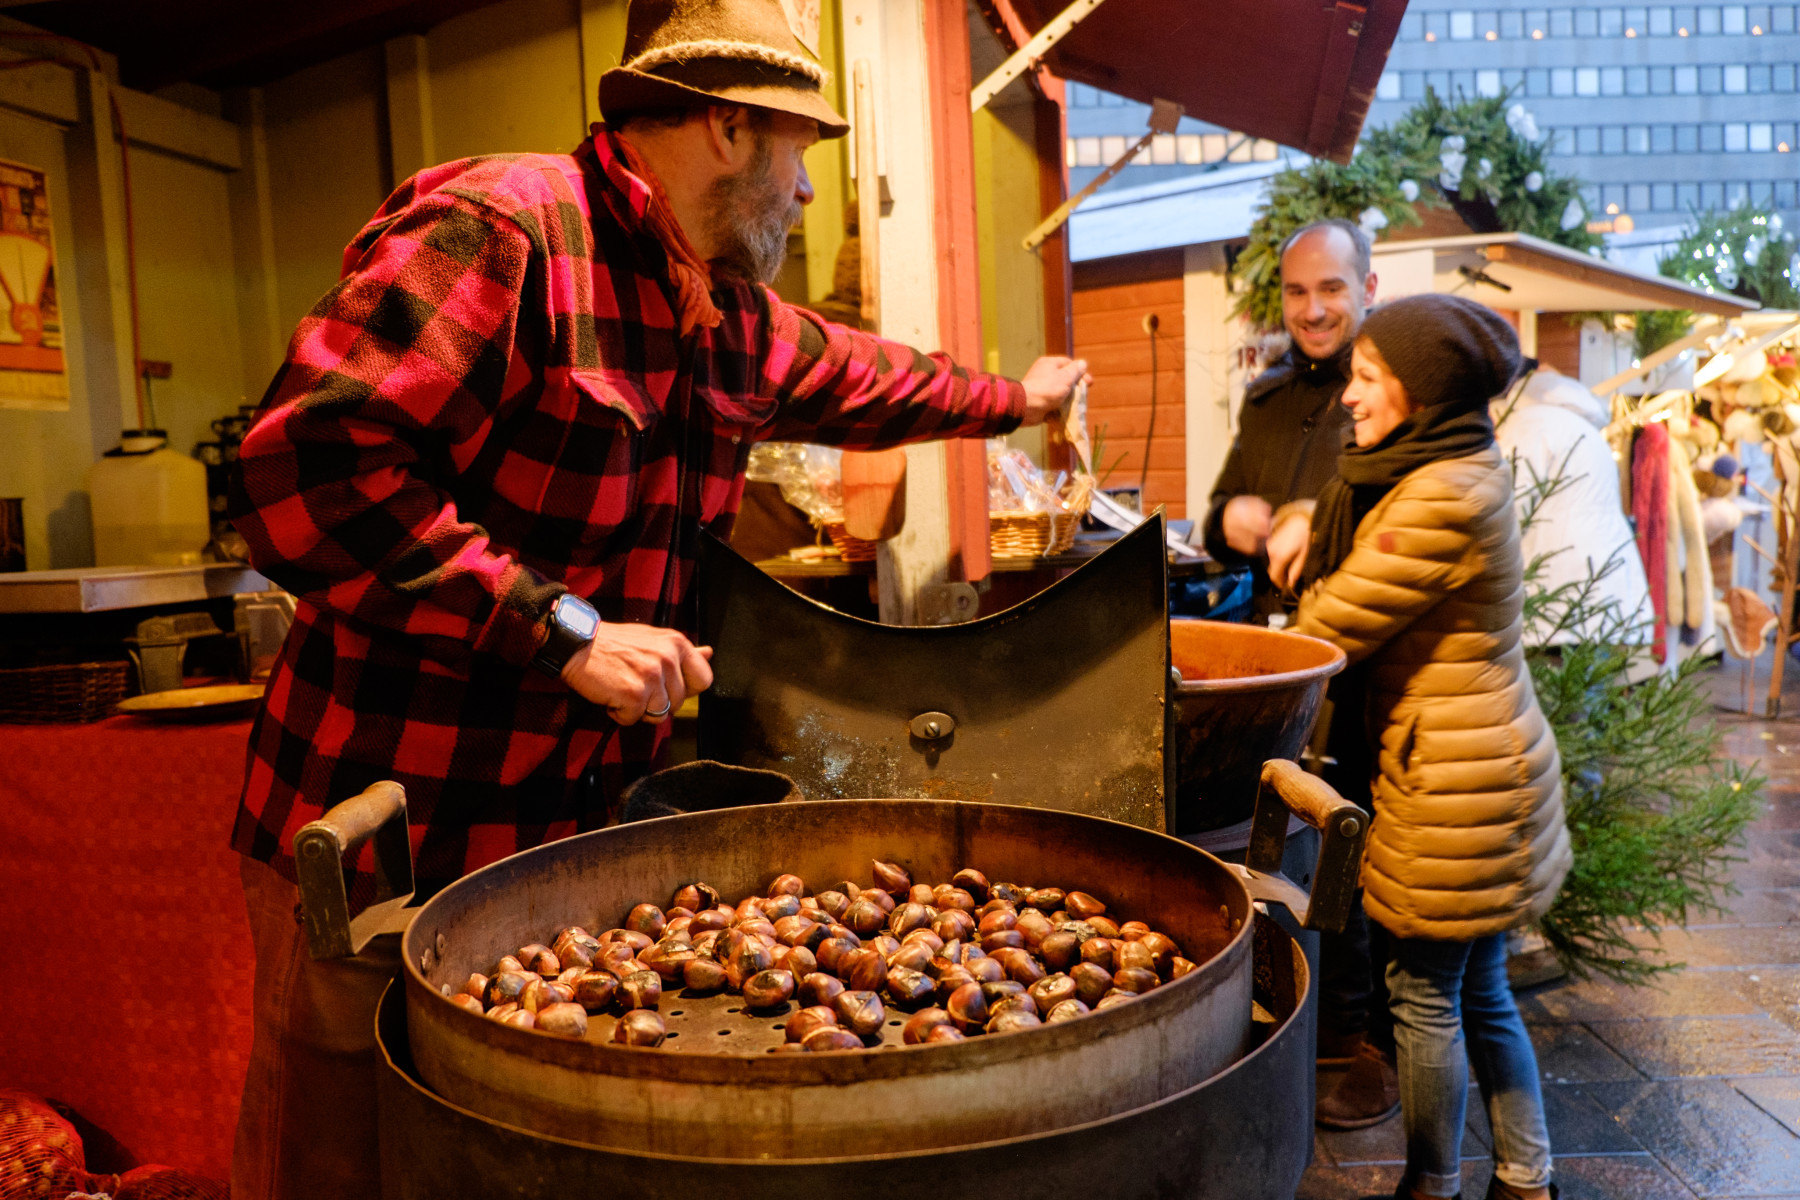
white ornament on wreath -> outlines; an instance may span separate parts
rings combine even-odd
[[[1524,180],[1524,186],[1529,193],[1536,193],[1543,187],[1544,179],[1542,172],[1534,170],[1528,173]]]
[[[1566,231],[1571,231],[1582,225],[1585,219],[1585,211],[1579,199],[1572,197],[1566,206],[1560,220],[1560,227]]]
[[[1399,189],[1404,199],[1409,203],[1415,202],[1420,194],[1419,186],[1416,181],[1409,179],[1401,181]]]

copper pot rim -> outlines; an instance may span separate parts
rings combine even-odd
[[[1289,631],[1271,630],[1253,626],[1239,626],[1256,631],[1256,635],[1300,639],[1328,650],[1328,660],[1317,665],[1289,671],[1211,679],[1185,679],[1171,688],[1178,697],[1222,695],[1281,690],[1323,681],[1341,672],[1347,666],[1347,655],[1342,648],[1326,640]],[[1208,621],[1197,618],[1172,618],[1171,624],[1222,626],[1234,623]],[[1171,667],[1179,669],[1171,650]]]
[[[1231,916],[1239,923],[1224,946],[1182,978],[1163,983],[1137,1001],[1017,1033],[865,1051],[811,1055],[723,1052],[694,1054],[571,1039],[534,1030],[505,1026],[455,1005],[425,978],[419,965],[425,928],[436,928],[429,915],[462,889],[479,887],[483,878],[517,870],[521,859],[567,854],[584,839],[599,839],[622,829],[668,829],[787,805],[748,806],[659,818],[592,831],[527,849],[477,870],[438,893],[420,909],[403,936],[404,977],[410,1014],[435,1021],[497,1053],[543,1059],[544,1066],[616,1078],[656,1079],[695,1084],[750,1082],[780,1086],[850,1084],[875,1079],[958,1071],[1068,1050],[1173,1017],[1239,971],[1249,972],[1254,910],[1247,885],[1231,868],[1206,851],[1170,835],[1101,817],[1025,806],[949,800],[882,798],[804,802],[842,806],[930,806],[942,809],[999,810],[1076,823],[1091,822],[1157,841],[1176,854],[1188,856],[1229,884]]]

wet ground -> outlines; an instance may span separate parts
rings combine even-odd
[[[1728,900],[1729,912],[1700,917],[1686,930],[1668,930],[1663,943],[1684,968],[1640,989],[1600,982],[1557,982],[1520,992],[1520,1004],[1538,1053],[1557,1181],[1565,1200],[1800,1200],[1800,674],[1789,669],[1782,720],[1752,719],[1723,707],[1717,712],[1727,752],[1745,762],[1758,761],[1769,782],[1763,814],[1750,830],[1743,861],[1731,870],[1741,894]],[[1393,1195],[1405,1156],[1399,1116],[1369,1130],[1317,1134],[1314,1163],[1302,1181],[1297,1200],[1339,1200]],[[1472,1088],[1463,1154],[1464,1198],[1484,1197],[1493,1167],[1487,1122]],[[1734,661],[1707,679],[1722,707],[1742,705],[1741,665]],[[1337,1076],[1320,1072],[1321,1096]]]

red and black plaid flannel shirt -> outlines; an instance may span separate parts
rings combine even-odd
[[[301,322],[241,452],[232,515],[258,569],[298,598],[297,613],[255,724],[233,846],[292,877],[291,836],[306,822],[380,778],[407,788],[418,882],[426,893],[507,854],[602,824],[625,783],[648,769],[668,726],[617,727],[603,711],[530,667],[550,604],[566,589],[591,600],[604,620],[679,626],[701,527],[725,536],[740,502],[747,454],[757,439],[806,440],[857,448],[1005,432],[1019,425],[1025,398],[1018,384],[827,322],[747,283],[714,291],[723,323],[679,336],[665,250],[643,220],[652,195],[601,130],[572,156],[487,156],[428,169],[401,186],[346,250],[342,279]]]

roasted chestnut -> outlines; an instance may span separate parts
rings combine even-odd
[[[885,1010],[879,997],[874,992],[863,990],[846,990],[833,998],[830,1004],[843,1026],[859,1036],[866,1037],[879,1031],[886,1018]]]
[[[574,1000],[590,1012],[606,1008],[612,1001],[617,992],[619,979],[607,970],[589,970],[578,977],[574,984]]]
[[[486,995],[491,981],[489,976],[476,972],[471,974],[462,986],[462,990],[473,997],[480,998]]]
[[[1102,915],[1095,915],[1085,919],[1085,923],[1092,927],[1097,935],[1113,940],[1119,940],[1119,926],[1109,917]]]
[[[661,996],[661,978],[655,971],[641,970],[627,975],[621,979],[617,991],[618,1004],[627,1010],[656,1008]]]
[[[922,1003],[933,995],[935,988],[934,982],[919,971],[904,967],[894,967],[887,970],[886,985],[889,997],[900,1007],[909,1008]]]
[[[908,943],[917,942],[926,944],[932,951],[934,955],[943,949],[945,943],[943,939],[929,929],[918,929],[910,932],[902,940],[902,946]]]
[[[1075,984],[1077,991],[1077,998],[1090,1007],[1094,1007],[1102,996],[1112,987],[1112,978],[1110,972],[1091,962],[1082,962],[1070,968],[1068,974]]]
[[[810,1006],[818,1006],[829,1005],[836,996],[845,990],[843,983],[831,975],[821,972],[814,972],[801,977],[797,991],[801,1003]]]
[[[1026,994],[1027,990],[1025,986],[1010,980],[1002,980],[997,982],[981,984],[982,994],[991,1007],[1000,1000]]]
[[[789,873],[784,873],[776,877],[771,883],[766,894],[772,898],[783,895],[791,896],[797,898],[805,894],[807,890],[804,882],[799,876]]]
[[[721,931],[729,927],[731,919],[715,909],[698,913],[689,923],[688,932],[691,937],[697,938],[705,933]]]
[[[622,942],[615,942],[603,946],[600,954],[593,963],[594,967],[619,974],[627,963],[635,962],[638,951],[629,944]]]
[[[836,973],[843,958],[859,947],[847,939],[834,937],[821,942],[814,951],[815,957],[820,969],[830,973]]]
[[[934,1026],[927,1035],[925,1040],[927,1044],[943,1042],[949,1042],[965,1040],[965,1034],[953,1024]]]
[[[534,1013],[557,1003],[573,1001],[573,989],[565,989],[553,982],[539,977],[526,986],[518,998],[518,1002],[522,1008]]]
[[[785,945],[791,946],[804,943],[813,932],[820,929],[818,923],[802,915],[796,914],[783,917],[774,923],[774,929],[777,940]]]
[[[786,1003],[795,994],[796,984],[794,976],[786,970],[769,969],[757,973],[743,984],[742,993],[747,1005],[754,1009],[770,1009]]]
[[[989,890],[990,898],[998,898],[1017,905],[1025,903],[1027,897],[1032,889],[1025,888],[1015,883],[995,882],[990,885]]]
[[[884,923],[885,915],[879,905],[871,899],[860,898],[850,904],[844,915],[843,921],[851,930],[861,936],[870,936],[877,932]]]
[[[811,1031],[800,1044],[806,1051],[815,1053],[864,1049],[863,1040],[849,1029],[837,1026],[824,1026]]]
[[[783,1043],[777,1046],[769,1048],[768,1053],[775,1054],[790,1054],[807,1052],[804,1044],[794,1043]]]
[[[965,1033],[977,1032],[984,1027],[989,1017],[987,1003],[979,983],[968,983],[959,987],[949,996],[945,1008],[955,1025]]]
[[[1116,941],[1113,946],[1114,972],[1128,968],[1141,969],[1156,972],[1155,956],[1149,947],[1141,941]]]
[[[941,910],[931,923],[930,930],[944,942],[968,939],[976,930],[976,922],[968,911],[960,909]]]
[[[734,990],[741,990],[747,980],[758,973],[770,968],[772,964],[771,951],[756,938],[746,936],[730,950],[724,963],[728,984]]]
[[[1000,949],[992,956],[1001,964],[1008,978],[1028,987],[1047,976],[1043,966],[1027,952],[1021,949]]]
[[[518,958],[512,955],[505,955],[499,959],[492,970],[487,973],[492,978],[508,972],[523,972],[525,968]]]
[[[940,910],[975,911],[979,903],[971,892],[963,888],[952,887],[938,890],[934,897],[933,906]]]
[[[661,1045],[667,1035],[666,1023],[660,1015],[646,1009],[637,1009],[624,1013],[615,1026],[612,1041],[617,1044],[638,1047],[655,1047]]]
[[[727,973],[724,966],[712,960],[697,957],[684,962],[682,979],[685,987],[696,993],[709,994],[721,990],[727,986]]]
[[[1080,940],[1075,933],[1064,930],[1048,934],[1040,946],[1040,954],[1046,966],[1053,971],[1065,971],[1080,961]]]
[[[812,952],[803,946],[778,946],[771,956],[771,968],[789,971],[797,980],[817,970],[816,958]]]
[[[918,940],[908,940],[887,960],[890,973],[896,968],[901,968],[922,972],[934,957],[933,949],[928,943]]]
[[[1180,947],[1173,939],[1164,934],[1152,931],[1148,933],[1141,939],[1141,943],[1150,951],[1153,957],[1152,969],[1165,976],[1170,973],[1172,963],[1180,954]]]
[[[1085,892],[1076,891],[1067,893],[1064,902],[1069,915],[1077,920],[1082,920],[1106,913],[1106,906],[1096,898]]]
[[[902,1035],[905,1044],[915,1045],[925,1043],[934,1029],[951,1025],[951,1019],[944,1009],[937,1007],[927,1007],[913,1014],[904,1025]]]
[[[996,982],[1006,977],[1003,965],[997,960],[987,956],[971,957],[966,955],[963,967],[978,982]]]
[[[980,942],[982,949],[990,954],[1004,948],[1023,949],[1024,943],[1023,935],[1018,930],[1009,928],[982,935]]]
[[[535,1013],[518,1007],[499,1019],[502,1024],[523,1029],[530,1029],[535,1027],[536,1019]]]
[[[641,934],[653,940],[660,937],[666,925],[666,917],[662,910],[655,905],[644,903],[635,906],[627,916],[624,925],[625,929]]]
[[[604,944],[622,943],[629,946],[634,954],[648,948],[656,939],[652,936],[634,929],[620,928],[609,931],[599,939]],[[646,905],[641,907],[654,907]]]
[[[866,947],[845,953],[839,960],[837,973],[850,990],[876,992],[886,985],[888,972],[886,963],[880,951]]]
[[[485,1007],[480,999],[473,995],[463,992],[459,992],[450,997],[451,1002],[478,1015],[482,1015],[485,1011]]]
[[[1050,1009],[1043,1019],[1047,1023],[1058,1023],[1087,1015],[1091,1011],[1090,1007],[1078,999],[1070,998],[1060,1002]]]
[[[564,1037],[583,1038],[587,1032],[588,1016],[583,1006],[570,1002],[560,1002],[538,1010],[535,1027],[544,1032]]]
[[[930,885],[916,882],[909,890],[907,896],[908,902],[917,903],[921,905],[934,905],[936,890]]]
[[[812,1006],[801,1009],[788,1018],[784,1027],[786,1041],[790,1043],[801,1043],[806,1036],[818,1029],[837,1026],[837,1016],[829,1006]]]
[[[665,939],[638,956],[641,963],[658,973],[666,983],[675,984],[683,978],[686,963],[695,959],[696,955],[691,946],[670,943]]]
[[[490,1007],[501,1005],[510,1002],[519,1002],[521,995],[528,986],[538,981],[540,977],[520,970],[510,970],[499,973],[492,978],[484,998]]]
[[[1137,994],[1148,992],[1158,986],[1159,980],[1155,972],[1145,968],[1127,967],[1113,972],[1113,985],[1116,990]]]
[[[505,1018],[513,1013],[520,1011],[520,1006],[515,1002],[509,1002],[504,1004],[490,1007],[486,1014],[487,1018],[499,1022],[503,1022]]]
[[[985,901],[990,884],[986,876],[981,872],[973,868],[962,868],[952,878],[951,883],[956,887],[966,891],[978,901]]]
[[[1106,938],[1094,937],[1081,944],[1080,956],[1082,961],[1094,964],[1111,971],[1115,965],[1113,942]]]
[[[1018,921],[1018,914],[1010,908],[1001,907],[988,912],[981,917],[977,927],[982,936],[995,932],[1014,929]]]
[[[1171,980],[1178,979],[1195,970],[1198,964],[1181,957],[1176,957],[1170,960],[1169,975]]]
[[[1001,1034],[1012,1033],[1038,1027],[1043,1023],[1035,1012],[1029,1012],[1019,1008],[1008,1008],[993,1015],[985,1027],[987,1034]]]
[[[1151,931],[1149,926],[1141,921],[1131,920],[1120,924],[1116,936],[1126,941],[1138,941]]]
[[[1048,920],[1042,913],[1031,910],[1027,910],[1018,917],[1014,929],[1022,936],[1024,948],[1034,953],[1040,952],[1044,941],[1055,932]]]
[[[706,884],[697,882],[678,889],[672,897],[671,906],[689,909],[696,914],[717,906],[721,898],[717,890]]]
[[[912,885],[912,877],[904,868],[895,863],[876,860],[871,863],[872,877],[876,888],[896,897],[908,894]]]
[[[897,906],[897,902],[894,896],[878,888],[866,889],[857,899],[868,899],[882,910],[884,920]]]
[[[570,967],[590,968],[602,948],[598,940],[587,934],[566,931],[557,938],[552,950],[566,971]]]
[[[1028,990],[1041,1013],[1048,1013],[1064,1001],[1076,999],[1077,990],[1074,981],[1066,974],[1059,973],[1047,976],[1030,985]]]
[[[1066,894],[1062,889],[1052,888],[1039,888],[1029,893],[1025,902],[1047,914],[1064,907]]]
[[[1096,1012],[1121,1005],[1137,999],[1136,995],[1132,993],[1118,990],[1111,990],[1093,1006]]]
[[[1014,902],[1000,897],[994,896],[976,910],[976,916],[978,920],[996,912],[1008,912],[1017,915],[1018,907]]]
[[[827,890],[817,894],[816,899],[820,908],[834,919],[841,919],[851,903],[850,898],[841,892],[833,890]]]
[[[747,896],[737,903],[734,909],[734,923],[749,918],[764,916],[764,899],[756,896]]]
[[[897,952],[900,946],[899,940],[884,932],[876,935],[866,941],[864,945],[879,952],[884,960]]]
[[[763,906],[765,917],[772,922],[798,914],[801,910],[799,898],[785,893],[765,900]]]
[[[888,923],[888,932],[895,937],[901,937],[916,929],[928,928],[931,920],[931,914],[925,903],[909,902],[897,907],[890,917]]]

